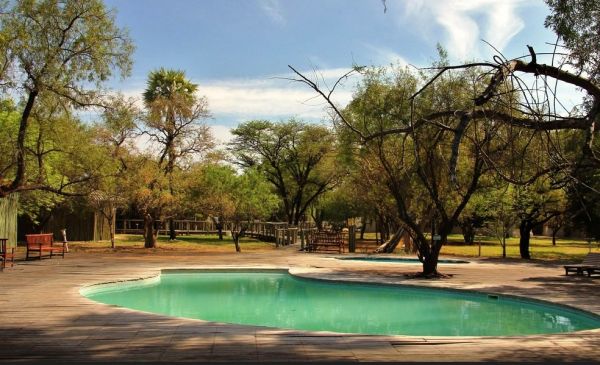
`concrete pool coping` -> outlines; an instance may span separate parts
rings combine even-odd
[[[565,311],[587,317],[595,321],[600,321],[600,315],[572,306],[529,297],[467,289],[435,287],[418,285],[407,283],[397,283],[367,282],[363,280],[344,280],[334,276],[327,277],[310,275],[304,276],[305,272],[301,268],[271,267],[256,268],[252,267],[238,267],[206,266],[201,268],[181,268],[159,269],[154,275],[132,279],[89,284],[80,287],[79,293],[85,297],[105,290],[111,291],[117,288],[159,283],[163,274],[223,273],[280,273],[307,280],[331,283],[365,285],[372,285],[386,287],[401,287],[418,288],[428,290],[434,290],[462,295],[471,295],[493,297],[497,299],[507,299],[518,302],[535,304]],[[326,331],[313,331],[255,325],[264,328],[270,328],[278,330],[292,330],[306,333],[315,332],[334,333],[346,335],[368,335],[357,333],[345,333]],[[494,337],[520,337],[537,336],[533,335],[494,335]],[[457,339],[489,336],[460,336],[451,336]],[[449,336],[420,335],[429,338],[450,337]],[[217,322],[221,324],[236,324],[225,322]],[[212,321],[201,319],[197,319],[206,322]],[[192,318],[175,316],[179,318]],[[408,336],[403,334],[399,336]]]
[[[271,252],[239,254],[232,253],[173,256],[93,254],[73,253],[62,259],[23,262],[1,274],[0,313],[0,336],[4,345],[0,347],[0,360],[125,361],[412,361],[597,361],[600,357],[600,329],[563,334],[510,337],[446,337],[350,335],[327,332],[312,332],[226,324],[162,316],[99,304],[80,295],[79,290],[85,285],[155,276],[163,269],[258,268],[290,268],[295,274],[322,279],[332,278],[336,280],[408,284],[400,271],[418,271],[419,265],[384,263],[379,264],[330,260],[325,256],[299,252],[288,248]],[[451,279],[433,280],[409,280],[411,285],[474,290],[544,300],[600,314],[599,279],[564,275],[563,266],[516,262],[500,263],[477,260],[474,264],[447,265],[442,270],[453,275]]]

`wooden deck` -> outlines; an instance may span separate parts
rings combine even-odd
[[[177,361],[337,361],[350,362],[373,361],[479,361],[487,362],[525,361],[578,361],[597,362],[600,357],[600,329],[567,334],[512,337],[438,337],[416,336],[373,336],[292,330],[227,324],[162,316],[99,304],[81,296],[78,289],[89,284],[153,276],[163,268],[253,267],[260,268],[289,268],[294,275],[334,280],[392,283],[478,290],[502,294],[527,296],[573,306],[600,314],[600,279],[581,276],[564,276],[562,265],[514,260],[475,260],[471,264],[445,265],[440,270],[453,276],[448,279],[428,280],[407,279],[402,273],[418,271],[420,266],[336,260],[327,255],[315,255],[298,251],[298,246],[287,246],[269,252],[237,254],[233,253],[221,254],[211,253],[176,256],[157,253],[133,254],[99,254],[69,253],[64,260],[18,261],[14,268],[7,268],[0,275],[2,281],[0,321],[0,361],[97,361],[101,362],[148,361],[172,362]]]

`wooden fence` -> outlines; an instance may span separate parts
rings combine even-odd
[[[290,226],[287,222],[250,222],[248,225],[245,235],[251,237],[270,242],[275,242],[276,246],[283,246],[297,243],[299,238],[305,237],[299,233],[303,230],[308,229],[309,225],[304,224],[299,227]],[[215,222],[208,220],[204,221],[188,220],[173,220],[174,228],[177,235],[203,234],[214,234],[218,233]],[[143,234],[143,219],[121,219],[116,221],[116,233],[131,234]],[[169,230],[169,221],[156,221],[159,228],[159,234],[168,234]],[[223,233],[231,231],[232,227],[232,222],[225,222],[223,225]]]
[[[10,246],[15,247],[17,242],[17,223],[18,201],[18,194],[14,193],[4,198],[0,198],[0,238],[8,238],[8,243]]]

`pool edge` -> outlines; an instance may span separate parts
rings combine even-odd
[[[90,293],[99,286],[126,284],[159,279],[162,273],[225,272],[286,273],[291,276],[305,280],[340,283],[355,285],[372,285],[390,287],[408,287],[455,293],[469,293],[483,296],[492,295],[522,302],[530,302],[543,306],[556,306],[568,311],[600,321],[600,315],[590,311],[569,305],[526,296],[500,293],[492,291],[484,291],[472,289],[456,288],[399,283],[392,283],[358,280],[346,280],[339,278],[329,278],[305,276],[300,272],[292,272],[302,268],[300,267],[227,267],[219,266],[215,267],[187,268],[172,268],[156,269],[155,273],[141,277],[80,285],[78,292],[84,298],[96,304],[107,305],[87,297],[84,293]],[[234,323],[219,322],[183,317],[169,316],[136,310],[125,307],[115,307],[120,309],[145,313],[166,317],[226,325],[230,325],[256,327],[275,330],[292,331],[307,333],[352,336],[415,337],[436,339],[443,338],[463,339],[474,338],[506,338],[510,339],[577,334],[589,332],[600,332],[600,328],[595,328],[569,332],[506,336],[499,335],[489,336],[418,336],[397,334],[391,335],[346,333],[342,332],[300,330],[256,325],[246,325]]]

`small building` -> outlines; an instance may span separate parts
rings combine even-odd
[[[61,230],[66,229],[68,241],[91,241],[110,240],[110,231],[108,223],[103,215],[88,206],[84,203],[79,202],[69,206],[59,206],[52,209],[46,219],[41,224],[35,224],[28,216],[19,216],[18,221],[18,237],[19,241],[25,241],[25,234],[36,233],[53,233],[55,240],[63,241]]]

